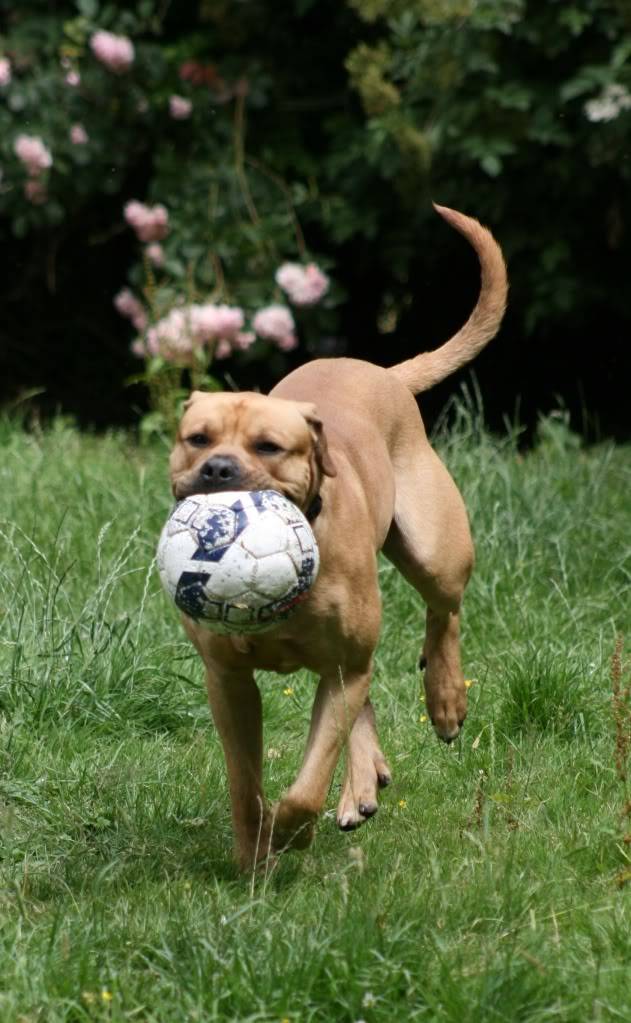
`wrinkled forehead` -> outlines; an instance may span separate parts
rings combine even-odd
[[[309,436],[309,430],[306,422],[295,402],[261,395],[255,392],[232,394],[204,394],[194,399],[184,414],[180,426],[180,435],[203,431],[222,436],[234,433],[251,436],[259,434],[263,431],[289,432],[294,439],[298,435]]]

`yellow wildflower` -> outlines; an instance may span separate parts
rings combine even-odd
[[[101,999],[104,1003],[109,1004],[112,1000],[113,996],[111,992],[104,988],[101,991]]]
[[[398,803],[399,808],[402,810],[406,809],[407,805],[407,800],[403,799],[400,799]]]
[[[422,714],[419,719],[419,722],[422,724],[426,723],[428,719],[428,717],[426,714]]]
[[[466,688],[470,688],[477,680],[473,679],[464,679],[464,684]]]
[[[283,690],[284,695],[289,697],[294,695],[294,691],[293,687],[289,686]]]

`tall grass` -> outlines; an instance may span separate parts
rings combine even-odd
[[[484,433],[474,409],[460,405],[454,426],[437,434],[437,445],[465,495],[476,539],[477,567],[466,597],[462,654],[470,688],[470,712],[462,739],[447,749],[435,740],[426,721],[417,666],[424,612],[416,596],[385,561],[380,566],[385,616],[373,687],[381,738],[395,776],[376,818],[355,834],[338,833],[333,817],[339,778],[311,850],[286,856],[269,877],[240,879],[232,865],[228,800],[222,755],[206,709],[201,668],[158,584],[153,562],[155,542],[169,505],[165,449],[136,446],[128,435],[84,436],[62,421],[36,434],[5,422],[0,427],[0,949],[0,1021],[359,1021],[413,1020],[466,1021],[622,1020],[631,1018],[628,796],[619,767],[622,702],[631,674],[628,649],[618,660],[618,703],[612,706],[611,660],[618,635],[631,637],[630,451],[607,444],[585,450],[558,415],[542,422],[535,450],[521,454],[514,432],[499,440]],[[289,783],[299,764],[315,682],[302,672],[291,681],[263,675],[267,793],[274,798]]]

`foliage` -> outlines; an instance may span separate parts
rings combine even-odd
[[[335,282],[318,306],[294,308],[303,356],[343,351],[342,332],[356,332],[359,343],[394,355],[404,336],[415,336],[425,297],[418,283],[432,266],[450,266],[450,240],[430,220],[429,195],[479,216],[491,225],[508,254],[513,284],[513,330],[546,338],[558,324],[581,325],[588,309],[606,306],[625,318],[621,267],[628,261],[629,165],[623,155],[631,113],[631,21],[624,0],[537,3],[520,0],[350,0],[345,5],[298,0],[280,7],[263,0],[242,4],[200,2],[183,8],[153,0],[131,5],[96,0],[32,1],[6,8],[1,46],[12,79],[0,87],[0,212],[4,229],[47,246],[49,279],[62,240],[88,222],[94,225],[85,252],[127,231],[122,209],[130,199],[167,207],[169,228],[153,263],[148,245],[139,246],[128,280],[154,324],[182,305],[213,302],[244,308],[247,331],[257,308],[286,299],[273,277],[280,262],[317,260]],[[279,375],[288,358],[273,342],[259,338],[252,347],[206,348],[193,377],[222,370],[212,357],[227,353],[229,374],[245,375],[252,360],[264,358],[266,379]],[[94,53],[94,34],[105,31],[132,42],[134,61],[111,67]],[[43,139],[53,163],[33,175],[16,156],[15,140],[22,133]],[[147,363],[147,382],[172,371],[153,356]],[[315,31],[323,19],[328,32]]]
[[[290,299],[301,312],[306,331],[327,323],[326,309],[320,317],[308,310],[322,295],[301,300],[274,282],[274,270],[288,257],[308,264],[309,254],[295,211],[308,194],[298,183],[292,188],[261,160],[245,155],[246,107],[252,116],[270,103],[271,77],[254,61],[224,55],[225,72],[212,58],[201,30],[213,32],[213,9],[199,11],[200,30],[186,32],[174,40],[164,38],[166,6],[154,0],[119,9],[95,0],[78,0],[76,16],[70,18],[67,4],[46,15],[34,6],[14,13],[4,45],[9,63],[0,118],[5,179],[3,204],[16,238],[75,218],[103,192],[121,197],[120,223],[110,229],[123,230],[123,215],[144,245],[129,279],[142,301],[124,290],[119,310],[133,321],[140,338],[134,351],[146,360],[145,376],[156,409],[163,417],[179,390],[183,368],[189,386],[218,386],[207,373],[213,358],[239,353],[241,358],[270,357],[271,342],[286,351],[295,345],[294,333],[259,332],[259,342],[249,351],[255,335],[247,331],[214,334],[198,343],[184,343],[180,325],[177,350],[160,343],[161,328],[172,311],[196,307],[230,309],[253,319],[257,309]],[[146,197],[157,205],[146,205],[125,191],[130,173],[142,161],[151,161]],[[119,62],[116,47],[124,47],[125,60]],[[333,309],[337,300],[329,296],[326,307]],[[162,215],[155,224],[150,217],[159,210]]]
[[[581,210],[596,181],[609,177],[612,191],[600,207],[610,247],[619,247],[630,173],[628,162],[620,159],[631,117],[631,22],[628,5],[618,0],[590,0],[579,5],[556,2],[540,4],[514,0],[348,0],[364,22],[377,27],[370,46],[359,42],[345,62],[366,114],[366,156],[378,177],[391,180],[409,202],[418,193],[418,181],[430,175],[434,190],[452,197],[467,196],[467,204],[496,227],[509,255],[537,251],[530,272],[531,297],[523,321],[529,333],[551,317],[578,312],[585,298],[585,283],[576,272],[572,239],[586,222],[569,212]]]
[[[424,619],[419,597],[386,562],[380,565],[385,621],[372,690],[381,741],[394,775],[375,818],[353,834],[335,828],[336,783],[311,850],[286,856],[269,876],[238,878],[230,862],[231,828],[223,754],[206,705],[202,666],[160,587],[153,561],[156,540],[170,503],[165,474],[166,449],[156,441],[140,448],[125,434],[82,435],[61,420],[39,432],[0,422],[0,965],[0,1020],[68,1021],[331,1021],[385,1023],[395,1018],[452,1022],[629,1019],[630,900],[628,818],[621,819],[628,793],[620,779],[628,749],[628,716],[615,728],[609,663],[618,631],[628,638],[619,666],[619,703],[629,680],[631,549],[628,526],[629,450],[608,445],[585,451],[558,418],[542,424],[540,445],[523,458],[513,437],[491,438],[468,407],[458,406],[456,432],[441,433],[437,444],[464,492],[476,540],[478,562],[464,602],[463,663],[469,680],[470,711],[461,740],[448,747],[435,741],[426,718],[417,666]],[[260,673],[265,715],[265,776],[268,795],[275,799],[290,782],[301,761],[315,680],[304,672],[285,679]]]

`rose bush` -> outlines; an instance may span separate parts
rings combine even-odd
[[[172,409],[171,387],[214,376],[230,383],[266,386],[300,357],[344,351],[385,362],[407,357],[423,341],[448,336],[468,310],[478,268],[432,215],[430,199],[461,208],[488,222],[504,245],[511,271],[510,343],[493,354],[500,378],[515,370],[515,350],[522,359],[514,386],[526,393],[543,386],[562,394],[576,332],[602,331],[611,346],[631,328],[624,275],[631,255],[628,136],[631,119],[631,28],[623,0],[537,4],[521,0],[300,0],[178,5],[146,0],[131,5],[113,0],[26,0],[6,6],[0,29],[0,240],[12,254],[0,328],[0,382],[6,395],[53,380],[48,409],[69,376],[56,363],[70,362],[84,387],[66,386],[74,410],[76,392],[85,393],[86,421],[92,421],[97,398],[107,423],[107,402],[92,365],[99,344],[111,394],[131,371],[119,354],[123,345],[132,344],[155,402]],[[244,321],[236,332],[200,334],[193,326],[201,308],[234,310]],[[608,381],[625,379],[617,350],[608,357]],[[453,287],[453,278],[471,273],[470,289]],[[119,321],[103,312],[118,295]],[[89,275],[107,277],[107,286],[86,286]],[[524,382],[524,359],[531,358],[529,388]],[[581,375],[588,386],[594,375],[589,366]]]
[[[144,364],[143,375],[154,405],[151,425],[173,424],[177,396],[191,386],[219,386],[210,371],[215,359],[258,358],[288,351],[298,344],[297,329],[288,307],[277,305],[283,298],[299,307],[318,306],[326,296],[329,311],[334,304],[327,275],[312,261],[297,220],[296,203],[287,184],[264,166],[248,166],[245,145],[247,103],[259,106],[268,84],[251,66],[225,77],[213,64],[196,60],[197,39],[182,38],[175,47],[159,39],[163,5],[147,0],[132,9],[115,10],[94,0],[79,0],[76,18],[51,17],[45,47],[32,18],[17,19],[0,64],[0,83],[4,102],[0,114],[4,153],[3,212],[9,215],[17,237],[80,215],[82,206],[101,191],[121,195],[120,222],[111,229],[132,229],[138,242],[138,261],[111,301],[137,332],[130,346]],[[145,201],[124,193],[129,171],[149,156],[152,168]],[[316,323],[317,311],[303,315],[303,324]],[[293,283],[283,282],[288,267],[293,267]]]

